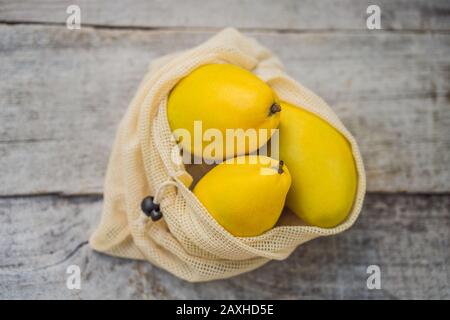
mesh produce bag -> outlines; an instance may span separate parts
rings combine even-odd
[[[257,42],[232,29],[226,29],[201,45],[187,51],[163,57],[153,62],[120,124],[108,165],[104,191],[104,206],[100,224],[90,240],[90,244],[95,250],[116,256],[145,260],[183,279],[194,282],[225,278],[252,270],[273,259],[284,260],[299,245],[317,237],[337,234],[349,228],[356,220],[361,209],[365,192],[365,175],[362,160],[355,140],[324,101],[285,74],[279,60]],[[329,123],[345,136],[351,145],[358,174],[358,186],[354,205],[346,221],[334,228],[322,228],[304,225],[300,221],[292,223],[282,223],[258,237],[235,237],[218,224],[189,189],[192,179],[183,165],[173,161],[175,143],[167,120],[166,105],[168,95],[177,82],[199,66],[212,63],[230,63],[251,71],[265,81],[276,93],[280,99],[310,111]],[[151,194],[160,205],[163,219],[155,222],[143,214],[140,206],[142,199]]]

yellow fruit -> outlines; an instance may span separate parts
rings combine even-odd
[[[301,219],[312,225],[328,228],[336,226],[345,220],[353,206],[357,183],[357,174],[351,148],[347,140],[333,127],[315,115],[282,101],[281,106],[283,110],[280,123],[280,158],[284,160],[289,169],[292,176],[292,185],[288,194],[286,202],[288,208],[295,212]]]
[[[283,209],[287,192],[290,186],[291,178],[287,167],[277,160],[263,156],[250,155],[230,159],[220,164],[207,173],[196,185],[193,192],[216,220],[220,224],[234,236],[257,236],[272,228],[276,223]]]
[[[168,98],[167,108],[169,124],[172,131],[179,129],[185,129],[189,132],[191,137],[190,141],[182,138],[180,143],[183,149],[200,157],[222,160],[240,154],[250,153],[265,144],[271,135],[270,129],[278,128],[280,106],[276,103],[277,99],[271,88],[251,72],[236,66],[228,64],[208,64],[200,67],[181,80],[173,89]],[[194,146],[195,141],[194,134],[194,121],[202,121],[202,131],[204,132],[208,129],[217,129],[224,139],[218,153],[213,152],[209,155],[202,154],[205,148],[212,141],[202,141]],[[245,130],[250,129],[257,133],[254,145],[246,142],[242,152],[238,152],[236,138],[234,148],[226,149],[226,129],[239,129]],[[267,129],[267,137],[259,139],[259,129]]]

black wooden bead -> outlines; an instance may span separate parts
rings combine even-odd
[[[153,221],[157,221],[161,219],[162,218],[162,214],[160,210],[159,209],[159,208],[154,210],[150,213],[150,217]]]
[[[141,208],[144,213],[148,216],[150,216],[153,210],[158,210],[159,212],[159,205],[154,203],[153,198],[154,197],[148,196],[143,199],[141,203]]]

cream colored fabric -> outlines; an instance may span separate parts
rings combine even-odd
[[[337,234],[349,228],[356,221],[362,206],[366,184],[363,163],[355,140],[324,101],[285,74],[281,62],[266,49],[254,40],[243,35],[233,29],[226,29],[203,44],[191,50],[161,58],[153,62],[120,124],[108,166],[104,191],[104,206],[100,225],[90,239],[91,246],[96,250],[116,256],[146,260],[188,281],[205,281],[229,277],[255,269],[272,259],[283,260],[299,245],[317,237]],[[178,166],[171,160],[171,152],[175,145],[169,127],[166,114],[166,99],[172,87],[182,78],[198,67],[209,63],[231,63],[252,71],[271,86],[281,99],[311,111],[327,121],[341,132],[351,143],[359,176],[356,200],[349,218],[336,228],[328,229],[302,225],[284,225],[278,226],[258,237],[239,238],[231,235],[215,221],[187,187],[190,178],[182,165]],[[144,197],[155,194],[157,190],[163,216],[161,220],[153,222],[141,212],[140,203]]]

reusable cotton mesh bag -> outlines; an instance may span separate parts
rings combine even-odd
[[[225,29],[202,45],[187,51],[163,57],[153,62],[120,124],[108,166],[104,192],[104,206],[100,225],[90,239],[90,244],[95,250],[116,256],[145,260],[183,279],[194,282],[225,278],[252,270],[273,259],[280,260],[285,259],[299,245],[317,237],[337,234],[349,228],[356,220],[361,209],[365,192],[365,175],[362,160],[355,140],[324,101],[285,74],[279,60],[257,42],[232,29]],[[262,79],[276,92],[280,99],[301,107],[319,116],[343,134],[351,144],[358,174],[358,184],[355,202],[347,220],[335,228],[328,229],[304,225],[300,222],[281,224],[258,237],[235,237],[216,222],[189,189],[192,178],[182,165],[173,161],[173,152],[176,142],[172,137],[166,114],[166,105],[168,94],[178,81],[200,66],[212,63],[227,63],[236,65],[251,71]],[[144,215],[140,207],[142,199],[151,194],[160,205],[163,219],[155,222]]]

